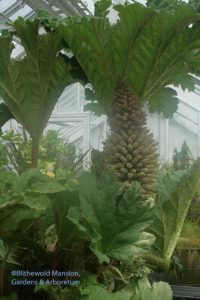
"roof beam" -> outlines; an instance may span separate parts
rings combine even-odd
[[[73,15],[87,15],[91,14],[91,13],[85,4],[80,0],[75,0],[71,1],[67,0],[39,0],[26,0],[26,2],[32,9],[37,10],[45,10],[51,14],[55,15],[54,16],[62,18],[62,14],[65,14],[66,16]],[[54,7],[58,8],[56,9],[58,10],[54,10]]]

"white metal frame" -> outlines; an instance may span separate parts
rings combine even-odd
[[[88,152],[85,157],[85,164],[90,164],[91,157],[90,156],[90,127],[91,129],[90,113],[53,113],[49,121],[49,124],[57,124],[61,126],[65,127],[65,123],[67,128],[69,124],[70,124],[74,125],[66,131],[65,135],[71,143],[72,143],[82,136],[83,140],[82,147],[83,154],[87,152]],[[82,129],[81,131],[77,131],[77,127]],[[47,129],[48,131],[48,126]]]
[[[178,123],[184,127],[185,127],[184,122],[182,122],[180,121],[181,117],[184,121],[187,121],[191,123],[191,125],[195,126],[196,130],[193,129],[188,126],[187,125],[187,130],[189,130],[197,135],[197,144],[198,148],[197,151],[197,155],[200,156],[200,108],[192,104],[190,104],[181,99],[179,99],[179,101],[186,109],[188,108],[193,110],[197,115],[197,120],[195,120],[191,117],[188,115],[181,113],[179,110],[174,114],[173,119]],[[165,134],[166,138],[165,139],[166,149],[165,158],[167,162],[169,159],[169,119],[167,119],[165,123]]]

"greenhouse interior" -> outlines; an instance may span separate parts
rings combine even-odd
[[[0,300],[171,300],[200,299],[200,0],[96,0],[0,0],[0,233]]]

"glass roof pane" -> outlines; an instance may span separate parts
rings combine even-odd
[[[1,0],[0,3],[0,12],[2,13],[15,3],[16,3],[16,0],[9,0],[3,1]]]
[[[21,8],[9,18],[13,21],[19,17],[19,16],[24,17],[29,14],[32,10],[28,5],[25,5],[25,6]]]
[[[24,49],[21,45],[16,43],[17,42],[14,42],[15,46],[16,47],[12,50],[11,57],[16,59],[17,57],[21,56],[21,58],[24,52]]]

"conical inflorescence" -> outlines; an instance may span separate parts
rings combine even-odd
[[[146,199],[155,195],[156,179],[158,167],[158,158],[156,148],[156,143],[153,138],[153,136],[146,127],[146,113],[144,112],[142,104],[129,88],[123,81],[119,81],[116,90],[114,98],[114,104],[108,116],[108,122],[110,126],[111,133],[104,145],[104,163],[106,167],[114,170],[120,180],[129,186],[133,181],[137,181],[140,183],[143,190],[143,195]]]

